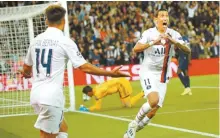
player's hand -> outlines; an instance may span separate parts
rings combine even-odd
[[[121,66],[123,65],[120,66],[115,68],[111,71],[112,73],[112,77],[131,77],[130,73],[125,73],[118,70],[123,67]]]
[[[164,37],[161,36],[160,35],[157,39],[152,42],[151,46],[154,45],[155,45],[161,42],[161,39]],[[151,43],[151,42],[150,41],[150,43]]]
[[[79,109],[79,111],[85,112],[89,112],[89,109],[87,108],[83,105],[81,105]]]
[[[168,39],[171,43],[175,44],[178,42],[172,38],[170,34],[164,34],[160,36],[163,37],[161,38]]]
[[[24,70],[18,70],[17,72],[22,74],[22,77],[27,78],[31,78],[32,76],[31,72],[30,74],[25,73]]]

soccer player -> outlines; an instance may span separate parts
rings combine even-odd
[[[144,31],[140,40],[138,41],[133,49],[134,52],[144,52],[144,59],[141,65],[139,74],[140,78],[141,85],[147,99],[147,102],[143,104],[136,116],[136,117],[133,121],[128,124],[128,129],[124,135],[124,138],[135,138],[136,132],[141,130],[145,125],[147,125],[152,118],[156,113],[159,108],[162,107],[166,92],[167,84],[169,79],[170,67],[169,69],[171,57],[174,53],[174,47],[179,49],[186,53],[190,53],[191,51],[189,47],[185,45],[184,41],[182,39],[181,35],[176,31],[172,29],[168,28],[169,18],[167,10],[162,9],[157,11],[155,15],[154,21],[156,27],[148,29]]]
[[[180,95],[192,95],[192,93],[190,87],[190,79],[188,73],[188,66],[190,62],[191,56],[190,54],[187,54],[182,51],[183,50],[177,49],[176,48],[176,52],[178,57],[178,68],[177,73],[179,78],[183,85],[184,85],[185,89],[183,93]],[[185,43],[189,44],[189,41],[187,37],[183,36],[182,38]],[[183,33],[186,34],[186,30],[183,30]]]
[[[145,93],[141,92],[136,95],[137,96],[131,97],[132,92],[132,88],[130,82],[125,78],[116,78],[109,80],[101,84],[100,84],[93,88],[89,86],[85,86],[82,91],[85,94],[91,97],[94,96],[96,101],[95,105],[92,106],[87,110],[90,111],[100,110],[101,109],[102,99],[107,96],[110,95],[117,93],[119,93],[120,98],[123,105],[123,106],[127,107],[131,107],[139,100],[145,95],[143,94]],[[88,109],[86,109],[82,107],[80,110],[88,111],[86,110]]]
[[[122,77],[129,76],[119,71],[119,67],[111,71],[106,71],[98,68],[86,62],[86,61],[78,50],[77,45],[69,38],[64,36],[63,30],[65,23],[65,18],[66,10],[62,7],[58,5],[51,5],[45,10],[47,28],[46,31],[38,35],[31,43],[28,50],[23,68],[20,72],[27,78],[31,77],[33,70],[33,82],[30,97],[30,102],[35,111],[38,115],[37,121],[34,126],[38,129],[40,129],[40,138],[68,138],[67,129],[67,125],[64,119],[64,98],[63,89],[64,71],[66,63],[65,61],[69,59],[72,63],[74,68],[78,68],[84,72],[96,75],[100,75],[118,77]]]

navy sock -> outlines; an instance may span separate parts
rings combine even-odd
[[[190,81],[189,76],[185,76],[186,87],[190,87]]]
[[[186,89],[186,86],[187,88],[185,76],[182,75],[182,73],[180,73],[178,74],[179,78]]]

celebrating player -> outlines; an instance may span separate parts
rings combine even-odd
[[[65,18],[66,10],[62,7],[58,5],[52,5],[47,8],[45,12],[46,16],[46,22],[48,26],[47,30],[41,34],[38,35],[31,43],[29,47],[28,52],[26,56],[25,63],[21,72],[25,78],[30,78],[33,70],[33,82],[30,97],[30,102],[38,116],[35,126],[38,129],[40,129],[40,138],[68,138],[67,130],[67,126],[65,120],[63,119],[64,115],[63,113],[64,107],[63,81],[64,79],[64,71],[66,63],[65,61],[68,59],[72,62],[74,68],[78,68],[83,71],[87,73],[98,75],[110,76],[117,77],[121,77],[130,76],[118,71],[119,67],[111,71],[106,71],[93,66],[85,61],[78,49],[75,43],[69,38],[64,36],[63,31],[65,23]]]
[[[100,84],[93,88],[89,86],[85,86],[82,91],[85,94],[91,97],[94,96],[96,100],[96,103],[88,109],[84,108],[86,107],[81,107],[80,110],[85,111],[90,111],[99,110],[101,109],[102,99],[103,98],[108,95],[111,95],[115,93],[119,93],[120,98],[123,105],[123,106],[127,107],[131,107],[139,100],[145,95],[143,94],[145,93],[141,92],[136,95],[137,96],[131,97],[132,92],[132,88],[130,83],[127,79],[123,78],[116,78],[109,80],[101,84]]]
[[[128,129],[124,135],[124,138],[135,138],[136,131],[141,130],[144,126],[148,124],[151,119],[155,114],[160,107],[162,107],[164,99],[166,93],[167,83],[169,79],[170,68],[169,67],[171,58],[174,53],[174,46],[186,53],[191,53],[190,48],[186,46],[180,34],[176,31],[172,29],[168,28],[169,18],[167,10],[162,9],[156,12],[154,21],[156,27],[148,29],[149,30],[144,31],[141,38],[137,43],[133,49],[134,52],[144,52],[144,59],[139,72],[141,85],[147,99],[147,102],[143,104],[136,117],[128,126]]]

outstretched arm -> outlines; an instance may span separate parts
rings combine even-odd
[[[125,73],[119,71],[119,69],[123,66],[118,67],[111,71],[107,71],[99,68],[89,63],[86,63],[82,65],[78,68],[82,71],[90,74],[97,75],[109,76],[116,77],[130,77],[130,76],[129,74],[125,74]]]
[[[102,99],[97,99],[99,100],[96,100],[95,104],[89,108],[89,112],[90,111],[100,110],[101,109]]]

